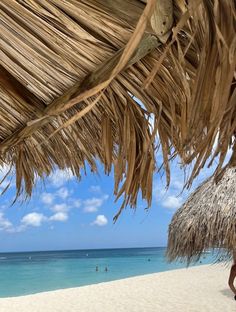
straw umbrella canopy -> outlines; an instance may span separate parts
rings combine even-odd
[[[78,179],[86,165],[95,173],[97,161],[102,163],[107,174],[114,168],[114,195],[123,197],[123,204],[118,215],[127,204],[136,208],[138,192],[151,206],[153,174],[158,167],[155,156],[157,148],[161,146],[168,185],[170,179],[169,158],[178,154],[184,164],[195,163],[189,183],[196,177],[208,158],[220,156],[217,171],[220,172],[228,147],[234,148],[234,152],[230,163],[235,163],[236,151],[234,137],[236,130],[236,102],[235,79],[236,49],[235,23],[236,13],[234,0],[174,0],[118,0],[114,1],[106,0],[0,0],[0,165],[6,164],[15,169],[17,196],[23,193],[30,197],[37,178],[45,178],[57,167],[63,170],[69,169]],[[216,143],[216,153],[211,155],[212,145]]]
[[[192,261],[197,261],[203,252],[209,249],[217,249],[217,257],[227,256],[232,257],[232,251],[236,249],[236,168],[228,168],[221,179],[217,184],[212,177],[202,183],[175,214],[169,226],[168,248],[167,253],[168,257],[171,261],[179,259],[187,260],[188,263]]]

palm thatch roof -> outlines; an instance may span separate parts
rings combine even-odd
[[[167,252],[168,258],[172,261],[180,258],[189,262],[198,260],[202,253],[210,248],[217,249],[217,256],[227,255],[232,257],[232,253],[236,248],[236,168],[227,169],[221,180],[216,184],[212,176],[201,185],[195,191],[175,214],[169,226],[168,248]]]
[[[96,171],[96,160],[101,161],[107,174],[114,166],[115,178],[114,193],[119,198],[122,194],[124,199],[121,211],[126,204],[136,207],[138,190],[151,205],[153,173],[157,167],[155,155],[156,149],[161,145],[168,184],[170,179],[169,158],[178,154],[184,164],[195,163],[189,183],[193,180],[210,156],[214,159],[219,156],[217,172],[221,169],[227,150],[231,147],[234,151],[230,164],[236,164],[235,134],[236,130],[236,99],[235,82],[236,44],[235,27],[236,13],[234,0],[170,0],[166,1],[154,0],[50,0],[0,0],[0,165],[7,164],[15,168],[17,196],[24,191],[30,196],[37,177],[44,178],[57,167],[71,170],[79,179],[81,170],[88,163],[92,171]],[[213,144],[217,144],[215,154],[211,155]],[[154,118],[154,127],[150,126],[150,118]]]

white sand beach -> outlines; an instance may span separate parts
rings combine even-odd
[[[0,312],[71,312],[75,311],[86,312],[157,312],[231,312],[236,311],[236,303],[227,285],[227,281],[229,268],[219,265],[210,265],[178,270],[177,270],[124,279],[116,281],[81,287],[54,291],[19,297],[0,299]]]

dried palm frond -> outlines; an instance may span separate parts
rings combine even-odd
[[[109,173],[114,166],[116,196],[125,198],[121,209],[129,204],[135,208],[139,190],[150,207],[152,194],[152,178],[157,166],[155,156],[157,137],[161,144],[168,185],[170,179],[169,158],[178,154],[184,164],[195,163],[189,185],[210,157],[219,159],[216,174],[220,173],[228,148],[234,148],[230,165],[236,165],[236,149],[235,145],[236,119],[235,66],[236,62],[235,5],[234,0],[189,0],[167,1],[165,6],[161,0],[149,0],[146,5],[141,0],[66,0],[0,0],[0,157],[2,163],[12,164],[16,171],[17,196],[24,191],[30,196],[37,176],[44,177],[50,174],[56,166],[62,169],[70,169],[77,178],[87,162],[92,171],[96,171],[96,159],[104,164],[105,172]],[[149,116],[154,116],[154,131],[149,126]],[[217,144],[215,154],[211,156],[213,144]]]

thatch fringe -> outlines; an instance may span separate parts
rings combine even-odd
[[[208,0],[173,1],[173,15],[174,27],[169,41],[161,45],[161,37],[158,31],[160,21],[164,20],[166,29],[162,30],[167,39],[170,34],[168,29],[172,23],[172,16],[163,14],[160,19],[156,19],[156,1],[150,0],[146,6],[139,0],[104,1],[100,0],[79,1],[35,0],[2,0],[0,4],[1,37],[0,64],[2,70],[0,77],[0,155],[2,163],[15,164],[18,195],[25,190],[30,195],[37,176],[45,177],[57,166],[61,169],[71,169],[76,176],[80,177],[80,170],[88,163],[96,172],[96,159],[101,160],[108,174],[114,165],[115,179],[115,193],[118,197],[124,195],[123,207],[128,204],[135,208],[139,189],[150,206],[151,202],[153,172],[156,168],[155,153],[157,134],[162,146],[163,156],[168,182],[170,178],[169,159],[174,153],[181,157],[183,164],[195,163],[189,183],[195,178],[208,159],[219,157],[217,175],[221,170],[228,148],[234,148],[231,165],[236,157],[235,139],[236,127],[236,112],[235,69],[236,60],[235,5],[233,0],[224,1]],[[154,132],[149,126],[150,115],[154,115]],[[215,154],[211,155],[214,143],[216,145]],[[136,99],[142,102],[143,106],[139,105]]]

